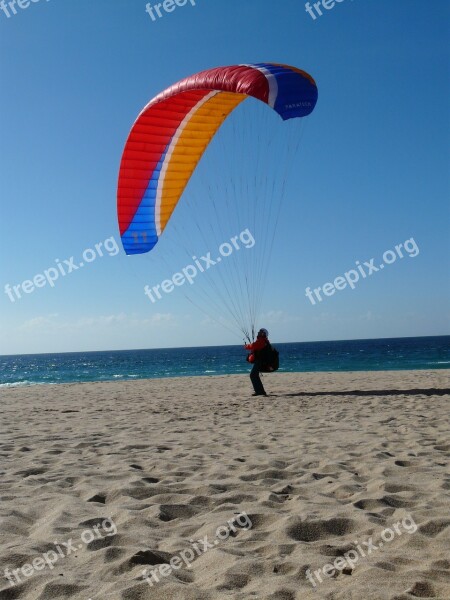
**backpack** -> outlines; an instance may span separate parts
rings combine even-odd
[[[259,359],[261,361],[262,365],[261,371],[268,373],[273,372],[279,369],[279,352],[273,347],[269,344],[267,347],[262,350]]]

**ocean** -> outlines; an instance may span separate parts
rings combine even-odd
[[[0,386],[12,386],[80,382],[210,375],[241,374],[249,372],[249,364],[245,361],[246,353],[241,346],[209,347],[87,352],[0,356]],[[280,353],[280,372],[357,371],[437,369],[450,369],[450,336],[427,337],[275,344]]]

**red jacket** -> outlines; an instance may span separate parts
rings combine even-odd
[[[247,344],[245,345],[245,349],[253,351],[256,351],[261,350],[266,347],[270,343],[267,337],[258,337],[255,342],[251,344]]]

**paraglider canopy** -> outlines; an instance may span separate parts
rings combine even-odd
[[[227,116],[244,100],[250,96],[267,104],[277,112],[284,120],[306,116],[314,110],[318,94],[316,84],[310,75],[294,67],[272,63],[262,63],[215,68],[201,72],[176,83],[158,95],[143,109],[133,126],[126,143],[121,162],[118,186],[118,219],[123,248],[128,255],[148,252],[155,246],[205,149]]]

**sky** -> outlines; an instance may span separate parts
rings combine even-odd
[[[450,334],[449,233],[449,3],[444,0],[345,0],[307,11],[303,0],[193,0],[152,17],[143,0],[35,0],[20,7],[0,1],[0,354],[10,354],[238,344],[241,337],[198,310],[178,289],[153,304],[143,292],[144,283],[156,284],[184,266],[178,253],[167,265],[160,254],[126,257],[121,246],[116,217],[117,176],[124,144],[135,118],[149,100],[172,83],[204,69],[232,64],[270,62],[294,65],[310,73],[318,84],[319,100],[304,129],[299,150],[293,159],[257,326],[269,328],[271,341],[284,342],[436,335]],[[89,248],[85,265],[50,282],[36,276],[51,268],[69,270]],[[206,251],[191,211],[188,233],[193,248],[200,253]],[[338,279],[359,265],[365,272],[352,287]],[[187,191],[206,203],[198,177]],[[335,281],[334,293],[319,292],[320,302],[313,290]],[[202,285],[199,279],[188,290],[194,300]],[[232,259],[238,261],[246,253],[259,251],[261,242]],[[168,231],[162,249],[170,247],[173,234]],[[371,258],[380,269],[367,274]],[[402,259],[394,248],[403,243]],[[94,247],[102,242],[102,257]]]

